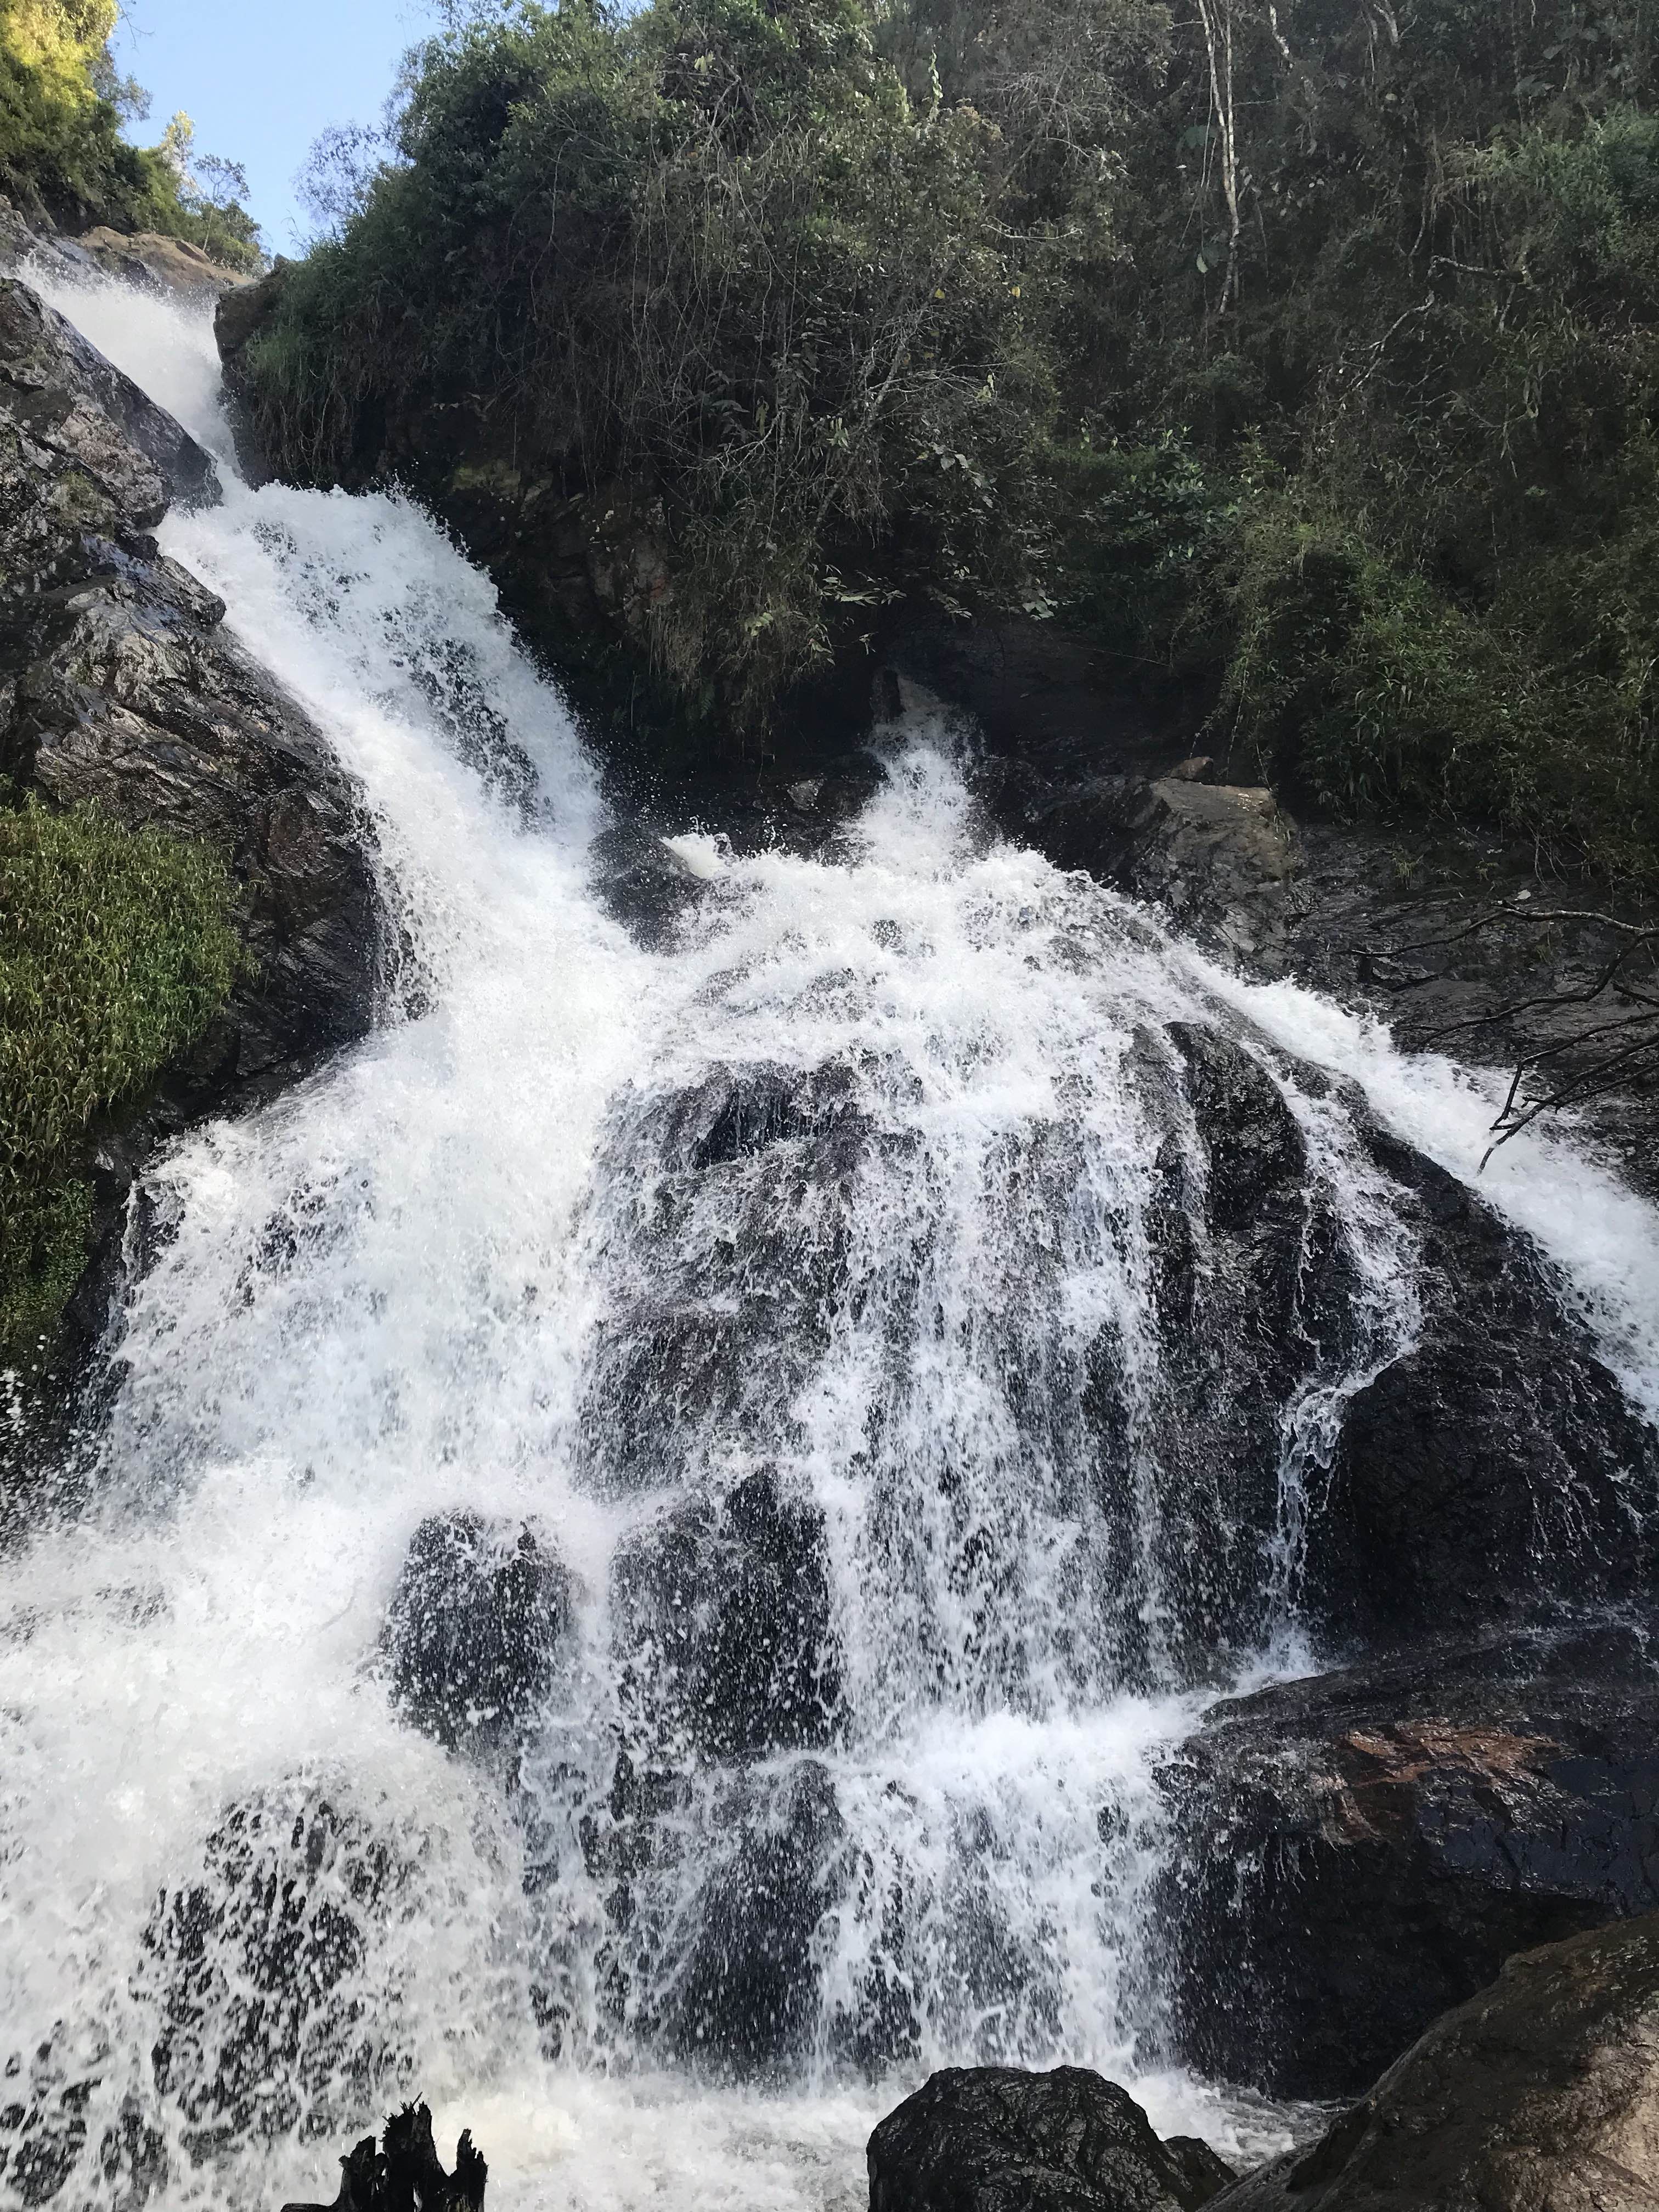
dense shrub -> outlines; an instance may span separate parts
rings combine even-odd
[[[751,727],[869,605],[921,590],[954,607],[1018,602],[1209,690],[1212,741],[1312,803],[1348,811],[1429,810],[1497,822],[1610,871],[1656,869],[1654,410],[1659,386],[1659,122],[1652,114],[1659,0],[1199,0],[1177,10],[1146,0],[654,0],[637,12],[522,3],[477,9],[412,58],[398,133],[379,170],[362,173],[250,360],[265,437],[289,471],[316,481],[349,473],[362,429],[386,408],[425,422],[467,410],[551,459],[556,489],[649,512],[667,550],[651,647],[680,694]]]
[[[93,1200],[83,1164],[88,1134],[98,1115],[134,1102],[159,1070],[198,1039],[227,999],[240,957],[227,871],[213,853],[150,831],[131,832],[87,808],[55,815],[33,802],[0,812],[0,1350],[51,1325],[85,1261]]]
[[[293,474],[325,480],[347,466],[360,404],[478,394],[538,452],[563,457],[565,489],[593,492],[622,479],[635,507],[657,505],[675,574],[650,619],[655,657],[688,696],[712,685],[732,720],[752,725],[786,684],[826,655],[835,612],[913,582],[950,601],[969,587],[1020,589],[1037,513],[1036,453],[1049,401],[1040,271],[998,220],[990,182],[993,127],[971,108],[915,105],[855,0],[664,0],[629,19],[572,0],[436,40],[419,52],[396,153],[341,237],[318,248],[289,288],[280,322],[251,349],[250,366],[264,438]]]
[[[219,173],[204,182],[191,173],[188,119],[177,117],[158,147],[140,149],[119,135],[124,110],[143,112],[143,98],[136,87],[118,82],[107,46],[118,18],[118,0],[0,0],[0,189],[29,213],[45,213],[74,230],[102,222],[127,232],[150,230],[187,240],[229,267],[251,270],[262,265],[257,228],[240,204],[247,187],[232,164],[211,164]]]

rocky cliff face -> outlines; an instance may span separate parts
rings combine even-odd
[[[151,533],[173,502],[216,500],[221,491],[210,455],[20,280],[0,277],[0,775],[12,794],[37,793],[55,808],[90,801],[126,826],[150,825],[211,842],[228,858],[237,890],[237,921],[248,957],[225,1012],[191,1058],[100,1143],[101,1199],[112,1209],[154,1137],[197,1115],[264,1094],[369,1027],[382,986],[387,943],[368,827],[356,790],[307,716],[223,630],[224,605],[159,550]]]

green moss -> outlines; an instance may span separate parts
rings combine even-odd
[[[85,1261],[92,1200],[83,1171],[88,1136],[99,1116],[130,1105],[160,1071],[198,1039],[227,1000],[240,957],[228,873],[215,853],[149,830],[131,832],[88,807],[54,815],[33,801],[0,813],[0,1346],[15,1346],[52,1326]]]

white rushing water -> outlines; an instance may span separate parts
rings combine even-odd
[[[557,695],[520,659],[484,579],[407,502],[242,486],[229,459],[207,325],[111,287],[55,302],[221,456],[224,505],[165,525],[163,544],[227,599],[231,629],[304,702],[366,791],[409,957],[404,1004],[370,1039],[264,1111],[188,1136],[150,1179],[173,1236],[135,1294],[97,1499],[0,1564],[0,2058],[77,2155],[73,2203],[127,2202],[134,2144],[167,2151],[161,2205],[331,2195],[335,2151],[394,2095],[422,2090],[448,2133],[471,2125],[503,2206],[838,2208],[861,2203],[867,2130],[933,2063],[995,2057],[1091,2063],[1135,2087],[1158,2123],[1256,2153],[1285,2140],[1282,2120],[1163,2065],[1146,1902],[1162,1860],[1158,1766],[1224,1679],[1299,1664],[1294,1600],[1306,1491],[1344,1400],[1415,1328],[1411,1243],[1340,1101],[1285,1054],[1359,1080],[1384,1118],[1455,1172],[1473,1176],[1493,1105],[1489,1081],[1395,1053],[1385,1032],[1289,986],[1248,988],[1213,969],[1105,891],[982,834],[945,729],[889,732],[890,781],[832,859],[690,846],[709,890],[668,950],[641,951],[594,893],[599,786]],[[1198,1518],[1175,1528],[1158,1422],[1165,1356],[1151,1326],[1160,1172],[1194,1145],[1169,1102],[1167,1025],[1234,1018],[1307,1139],[1317,1213],[1346,1255],[1348,1334],[1316,1355],[1282,1410],[1279,1492],[1249,1589],[1218,1601],[1210,1666],[1194,1663],[1186,1576]],[[455,1508],[538,1536],[572,1571],[575,1626],[535,1729],[514,1756],[449,1754],[394,1711],[381,1632],[416,1529]],[[1557,1255],[1632,1389],[1659,1393],[1659,1240],[1651,1212],[1560,1139],[1501,1155],[1488,1194]],[[759,1513],[817,1641],[780,1653],[731,1516]],[[763,1741],[698,1699],[726,1636],[738,1702],[788,1682],[788,1726]]]

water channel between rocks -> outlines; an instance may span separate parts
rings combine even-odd
[[[1322,1474],[1344,1406],[1419,1328],[1415,1228],[1355,1121],[1356,1085],[1385,1124],[1460,1176],[1474,1177],[1494,1089],[1296,988],[1230,979],[1108,891],[989,836],[962,772],[963,733],[923,717],[878,734],[889,780],[836,850],[742,858],[693,832],[678,847],[705,888],[668,945],[644,950],[606,907],[592,843],[609,817],[560,696],[519,657],[486,580],[407,502],[242,485],[219,413],[210,330],[131,292],[58,290],[55,304],[220,456],[223,505],[167,521],[162,545],[226,599],[234,631],[308,707],[367,793],[405,954],[387,1018],[372,1039],[260,1113],[190,1135],[148,1179],[160,1252],[132,1295],[95,1503],[0,1563],[0,2052],[13,2088],[57,2109],[73,2203],[137,2203],[135,2179],[167,2160],[162,2203],[331,2195],[334,2154],[366,2114],[415,2088],[483,2145],[502,2206],[853,2207],[872,2121],[938,2063],[1082,2062],[1131,2085],[1155,2120],[1251,2157],[1285,2142],[1291,2116],[1192,2078],[1164,2058],[1155,1887],[1169,1848],[1158,1769],[1218,1690],[1313,1667],[1303,1608]],[[1560,1263],[1608,1362],[1649,1412],[1659,1406],[1659,1267],[1652,1213],[1560,1138],[1510,1148],[1480,1188]],[[545,1626],[531,1710],[422,1712],[421,1575],[519,1572]],[[1305,1164],[1295,1192],[1228,1221],[1202,1139],[1202,1084],[1249,1096]],[[1273,1232],[1295,1262],[1249,1297],[1283,1296],[1283,1328],[1237,1309],[1248,1243]]]

